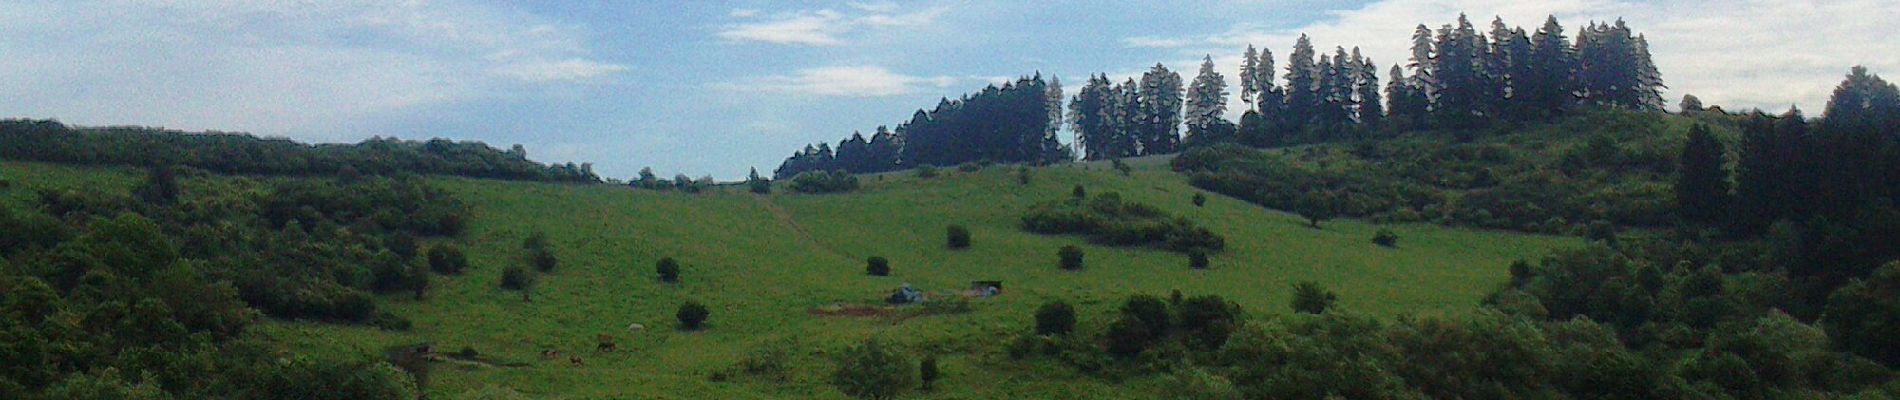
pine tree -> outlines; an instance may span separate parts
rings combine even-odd
[[[1433,31],[1423,24],[1416,26],[1412,40],[1411,57],[1408,67],[1412,70],[1411,85],[1417,92],[1426,97],[1428,109],[1435,99],[1438,88],[1436,77],[1436,54]]]
[[[1384,111],[1379,92],[1381,88],[1377,74],[1377,64],[1372,60],[1368,58],[1359,63],[1358,74],[1356,81],[1355,99],[1358,122],[1368,131],[1375,131],[1384,125]]]
[[[1427,105],[1422,96],[1412,84],[1403,74],[1403,68],[1395,63],[1390,70],[1390,74],[1385,93],[1388,111],[1386,120],[1399,131],[1418,129],[1427,112]]]
[[[1251,136],[1257,139],[1248,143],[1258,146],[1269,146],[1275,141],[1271,137],[1274,132],[1282,131],[1287,119],[1285,108],[1286,97],[1284,90],[1276,83],[1273,53],[1268,49],[1262,49],[1256,67],[1253,81],[1256,86],[1254,109],[1258,111],[1258,134]]]
[[[1665,88],[1661,75],[1653,61],[1646,38],[1642,35],[1637,35],[1634,44],[1635,48],[1632,55],[1637,75],[1637,85],[1635,89],[1635,108],[1642,111],[1659,112],[1664,110],[1665,101],[1661,94],[1661,90]]]
[[[1202,134],[1211,126],[1220,121],[1226,109],[1226,84],[1222,75],[1215,71],[1211,56],[1205,56],[1197,76],[1189,87],[1186,99],[1186,122],[1191,136]]]
[[[1729,200],[1728,171],[1723,167],[1724,147],[1704,125],[1698,124],[1691,129],[1679,159],[1680,165],[1676,182],[1676,196],[1678,208],[1682,216],[1689,221],[1704,223],[1713,223],[1725,216]]]
[[[869,143],[870,162],[873,167],[869,172],[884,172],[898,169],[900,150],[902,146],[902,137],[889,130],[888,126],[878,126]]]
[[[1515,94],[1514,99],[1524,103],[1533,114],[1521,116],[1525,118],[1550,118],[1558,116],[1574,101],[1576,88],[1574,71],[1576,62],[1574,49],[1564,35],[1564,29],[1554,16],[1550,16],[1532,38],[1528,74],[1514,81]]]
[[[1051,149],[1048,143],[1056,143],[1058,148],[1060,143],[1056,140],[1065,121],[1064,109],[1064,100],[1066,95],[1058,77],[1051,77],[1044,93],[1044,98],[1047,115],[1045,130],[1043,134],[1044,143],[1043,148],[1045,155],[1042,161],[1047,162],[1056,162],[1047,154],[1058,149]]]
[[[1464,15],[1460,15],[1456,28],[1448,26],[1440,30],[1436,45],[1437,53],[1435,78],[1440,86],[1435,98],[1432,111],[1435,121],[1441,126],[1452,128],[1471,128],[1481,123],[1483,114],[1482,106],[1485,84],[1480,66],[1482,51],[1475,30]]]
[[[1086,160],[1103,160],[1118,156],[1115,142],[1111,135],[1111,126],[1116,102],[1114,89],[1104,74],[1099,77],[1091,76],[1087,84],[1081,88],[1070,103],[1070,119],[1075,132],[1077,145],[1083,149]]]
[[[1240,98],[1243,103],[1248,105],[1248,109],[1252,109],[1253,100],[1257,92],[1258,87],[1254,79],[1258,72],[1258,52],[1252,44],[1249,44],[1243,54],[1242,64],[1239,75],[1241,89]]]
[[[1180,142],[1179,127],[1182,122],[1182,111],[1184,86],[1179,74],[1171,71],[1164,66],[1158,63],[1148,72],[1143,74],[1139,89],[1140,107],[1139,117],[1141,133],[1141,155],[1173,153]]]
[[[1285,91],[1285,120],[1289,126],[1285,128],[1296,130],[1306,125],[1315,119],[1322,104],[1318,92],[1323,74],[1314,60],[1315,52],[1307,35],[1302,35],[1296,42],[1287,67],[1287,85]]]
[[[1888,141],[1900,140],[1900,105],[1900,89],[1875,74],[1870,74],[1864,66],[1855,66],[1833,92],[1823,112],[1823,120],[1831,131],[1869,134]]]

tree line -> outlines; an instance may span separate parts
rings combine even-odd
[[[934,111],[921,110],[894,131],[881,127],[868,140],[857,132],[834,147],[823,143],[793,153],[773,175],[781,180],[808,171],[882,172],[924,165],[947,165],[979,160],[1003,162],[1058,162],[1074,154],[1090,160],[1173,153],[1190,144],[1234,142],[1260,147],[1372,138],[1428,129],[1471,130],[1498,121],[1548,121],[1581,106],[1603,106],[1645,111],[1662,111],[1662,80],[1649,52],[1647,39],[1620,21],[1587,24],[1571,41],[1554,15],[1534,31],[1493,20],[1488,33],[1481,32],[1462,14],[1455,23],[1432,29],[1421,23],[1415,30],[1408,62],[1391,65],[1385,85],[1380,85],[1379,63],[1353,49],[1336,47],[1330,55],[1318,51],[1304,34],[1295,43],[1281,78],[1272,50],[1245,49],[1238,83],[1244,111],[1236,123],[1224,119],[1228,83],[1207,57],[1191,83],[1159,63],[1140,76],[1116,83],[1105,74],[1094,75],[1067,101],[1057,79],[1026,78],[955,100],[944,99]],[[1075,132],[1073,143],[1067,148],[1056,140],[1056,131],[1066,124]]]
[[[927,165],[946,166],[981,161],[1016,163],[1038,163],[1061,162],[1071,159],[1072,150],[1056,138],[1062,119],[1060,81],[1046,81],[1037,73],[1000,86],[993,85],[955,100],[944,99],[932,110],[919,109],[908,122],[899,125],[893,130],[880,126],[868,141],[859,132],[840,142],[835,149],[824,142],[792,154],[774,172],[775,179],[789,179],[805,172],[845,171],[851,173],[885,172]]]
[[[93,128],[70,127],[55,120],[0,119],[0,158],[60,163],[139,166],[166,165],[187,166],[225,174],[299,175],[397,174],[438,174],[497,179],[599,183],[590,163],[545,165],[527,159],[526,150],[520,144],[502,151],[480,142],[459,142],[439,138],[426,141],[409,141],[392,138],[372,138],[356,144],[306,144],[280,138],[261,138],[247,134],[218,132],[186,132],[144,127],[115,127]]]

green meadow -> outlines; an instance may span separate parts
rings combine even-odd
[[[755,195],[731,185],[696,194],[634,190],[623,186],[535,183],[437,177],[436,182],[472,207],[469,227],[455,242],[468,254],[472,267],[461,276],[435,276],[427,296],[384,295],[383,306],[415,323],[408,332],[308,322],[273,321],[256,330],[304,352],[325,357],[378,357],[389,347],[427,342],[441,351],[475,350],[489,363],[438,362],[427,377],[430,398],[845,398],[826,382],[834,366],[828,355],[866,338],[878,338],[916,357],[936,354],[945,373],[934,389],[909,398],[1127,398],[1166,393],[1166,381],[1150,377],[1123,380],[1086,376],[1050,360],[1012,361],[1004,354],[1006,341],[1032,328],[1032,310],[1048,301],[1065,300],[1078,306],[1082,332],[1099,332],[1121,300],[1132,294],[1215,294],[1239,303],[1253,320],[1288,316],[1292,284],[1311,280],[1336,292],[1342,308],[1379,316],[1456,314],[1475,310],[1481,297],[1508,280],[1507,265],[1581,243],[1579,239],[1415,225],[1384,226],[1339,219],[1312,230],[1299,217],[1210,193],[1204,207],[1189,201],[1196,192],[1161,159],[1132,159],[1128,177],[1100,162],[1032,169],[1024,185],[1015,166],[995,166],[971,173],[948,168],[928,180],[909,172],[862,176],[863,189],[846,194],[793,194],[780,185],[771,195]],[[1037,201],[1066,199],[1077,184],[1093,195],[1116,191],[1127,201],[1151,204],[1224,235],[1228,249],[1213,256],[1210,270],[1191,270],[1184,255],[1156,249],[1091,246],[1082,237],[1033,235],[1019,228],[1021,213]],[[854,317],[815,315],[812,310],[833,305],[880,305],[889,292],[906,283],[935,296],[951,296],[976,281],[1003,281],[1002,296],[972,300],[973,312],[947,315]],[[137,182],[137,171],[8,162],[3,170],[16,187],[122,191]],[[533,232],[545,232],[560,261],[528,294],[497,288],[503,267],[525,263],[522,241]],[[789,349],[791,367],[783,381],[741,374],[719,382],[712,377],[767,349]],[[679,331],[673,314],[684,301],[706,303],[712,314],[703,330]],[[1057,269],[1057,248],[1073,244],[1086,249],[1085,268],[1074,272]],[[974,235],[969,250],[946,249],[945,230],[952,223],[967,226]],[[680,283],[662,283],[655,276],[655,261],[672,256],[683,264]],[[890,258],[893,274],[876,278],[865,273],[865,258]],[[1400,236],[1397,247],[1376,247],[1369,238],[1382,227]],[[596,336],[613,335],[618,351],[596,352]],[[29,201],[24,190],[10,190],[10,201]],[[545,361],[543,350],[559,351],[562,357]]]

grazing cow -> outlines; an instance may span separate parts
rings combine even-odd
[[[585,365],[581,357],[577,356],[570,356],[569,360],[572,366],[583,366]]]
[[[644,325],[637,323],[633,323],[629,325],[626,328],[629,333],[637,333],[645,329]]]

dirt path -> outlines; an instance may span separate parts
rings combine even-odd
[[[759,202],[778,222],[792,230],[797,239],[828,254],[847,260],[856,259],[815,239],[803,226],[798,223],[789,212],[779,206],[767,196],[754,194],[753,198]]]

